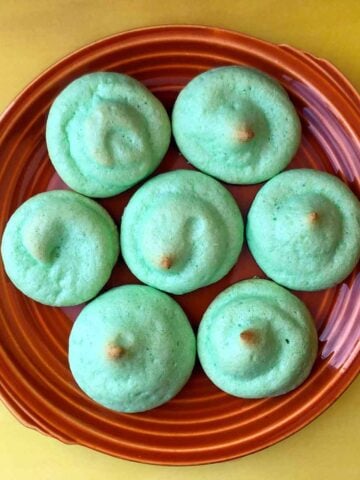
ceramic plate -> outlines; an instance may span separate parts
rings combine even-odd
[[[67,358],[68,337],[73,320],[82,308],[59,309],[43,306],[28,299],[12,286],[0,267],[0,394],[3,401],[22,423],[65,442],[80,444],[111,455],[141,462],[178,465],[216,462],[243,456],[273,444],[298,430],[324,411],[348,386],[359,371],[360,305],[360,278],[358,269],[344,282],[335,288],[315,293],[296,293],[309,307],[316,321],[320,339],[319,354],[310,378],[297,390],[277,398],[257,400],[243,400],[226,395],[211,384],[198,364],[188,384],[178,396],[166,405],[145,413],[132,415],[115,413],[94,403],[77,388],[69,370]],[[287,90],[302,120],[303,132],[301,148],[288,168],[310,167],[336,174],[347,183],[356,194],[360,193],[359,96],[344,77],[329,63],[289,47],[275,45],[237,33],[214,28],[191,26],[164,26],[125,32],[92,44],[68,56],[44,72],[21,93],[3,114],[0,121],[0,193],[0,234],[12,212],[30,196],[47,189],[64,188],[49,162],[44,137],[45,123],[50,104],[63,87],[78,76],[91,71],[106,70],[127,73],[145,83],[170,111],[178,92],[193,77],[204,70],[221,65],[238,64],[256,67],[277,78]],[[262,274],[245,247],[237,265],[221,282],[177,298],[196,328],[208,305],[221,290],[239,280]],[[259,186],[229,186],[245,216]],[[173,144],[157,172],[190,167]],[[124,206],[135,189],[101,202],[118,222]],[[138,283],[121,260],[106,288],[125,283]]]

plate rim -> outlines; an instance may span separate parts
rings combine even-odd
[[[274,47],[287,50],[291,54],[297,54],[308,58],[320,68],[332,72],[336,72],[337,75],[355,96],[356,100],[360,103],[360,94],[345,75],[330,61],[285,43],[277,43],[266,40],[234,30],[210,25],[192,24],[180,24],[164,24],[134,28],[111,34],[85,44],[61,57],[39,73],[22,89],[15,96],[0,114],[0,125],[6,122],[7,118],[22,99],[35,86],[49,73],[69,60],[99,45],[116,40],[127,35],[135,35],[147,32],[161,31],[165,32],[177,28],[181,30],[190,32],[194,30],[214,31],[220,34],[231,34],[239,40],[243,39],[257,42],[258,45]],[[0,384],[0,400],[11,413],[22,425],[50,437],[55,438],[65,444],[74,445],[80,445],[114,457],[130,461],[158,465],[179,466],[184,465],[198,465],[216,463],[232,460],[263,450],[291,436],[311,423],[337,401],[347,390],[357,377],[360,371],[360,354],[357,354],[351,362],[347,371],[346,381],[342,385],[340,390],[336,390],[333,396],[325,405],[294,427],[279,435],[258,447],[249,448],[246,452],[239,454],[218,455],[215,460],[197,460],[189,462],[182,460],[173,462],[157,460],[151,461],[124,455],[118,456],[113,453],[92,445],[67,440],[44,430],[38,425],[26,419],[26,411],[19,406],[15,408],[4,394],[5,388]],[[352,364],[353,369],[349,368]]]

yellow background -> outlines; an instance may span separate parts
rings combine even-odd
[[[360,88],[360,0],[211,0],[207,1],[189,0],[128,0],[124,1],[34,0],[0,0],[0,111],[4,108],[22,88],[45,68],[64,55],[87,43],[113,33],[131,28],[158,24],[185,23],[207,24],[234,29],[274,42],[290,44],[332,61],[351,80],[355,87]],[[17,480],[21,479],[52,480],[144,479],[155,480],[190,479],[263,480],[360,479],[360,380],[357,380],[331,408],[299,433],[266,450],[238,460],[216,465],[180,468],[143,465],[115,459],[78,446],[66,446],[52,439],[25,428],[0,404],[0,479],[5,480]]]

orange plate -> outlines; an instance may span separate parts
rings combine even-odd
[[[24,424],[68,443],[76,443],[119,457],[146,463],[181,465],[217,462],[245,455],[273,444],[298,430],[326,409],[348,386],[355,377],[360,367],[359,344],[360,277],[358,269],[341,285],[323,292],[297,294],[310,308],[316,321],[320,339],[319,355],[310,378],[294,392],[275,398],[256,400],[243,400],[224,394],[209,382],[198,364],[188,384],[178,396],[166,405],[142,414],[119,414],[103,408],[90,400],[76,386],[69,370],[67,358],[68,337],[73,320],[82,307],[58,309],[40,305],[25,297],[12,286],[1,267],[0,332],[0,394],[6,405]],[[144,82],[170,110],[178,92],[196,74],[213,67],[230,64],[242,64],[257,67],[278,79],[288,91],[302,120],[303,134],[301,147],[289,168],[309,167],[336,173],[359,195],[360,145],[359,96],[344,77],[330,64],[287,46],[277,46],[237,33],[214,28],[191,26],[164,26],[125,32],[87,46],[58,62],[29,85],[7,109],[0,120],[0,151],[1,231],[12,212],[29,197],[48,188],[66,188],[55,174],[48,158],[44,138],[45,121],[50,104],[63,87],[78,76],[91,71],[104,70],[124,72]],[[221,282],[175,299],[184,307],[195,329],[208,305],[221,290],[239,280],[262,274],[245,247],[237,265]],[[259,186],[229,186],[245,216]],[[135,189],[102,202],[118,222],[124,206]],[[173,145],[158,172],[189,167]],[[137,282],[121,260],[107,287]]]

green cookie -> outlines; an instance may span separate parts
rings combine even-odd
[[[345,279],[357,264],[360,256],[360,204],[356,197],[344,183],[334,176],[320,171],[305,169],[284,171],[264,185],[258,193],[249,211],[246,235],[249,247],[253,256],[266,275],[278,283],[295,290],[318,290],[331,287]]]
[[[92,200],[70,191],[60,190],[42,193],[31,198],[19,207],[11,217],[5,229],[2,240],[1,251],[6,272],[18,289],[31,298],[45,304],[57,306],[66,306],[80,304],[92,298],[98,293],[108,280],[119,253],[117,229],[112,219],[102,207]]]
[[[201,364],[209,378],[221,389],[230,394],[245,398],[257,398],[280,395],[289,392],[301,384],[308,376],[316,358],[318,345],[317,334],[312,318],[306,307],[299,299],[283,288],[270,281],[254,279],[240,282],[223,291],[209,306],[200,324],[198,334],[198,352]]]
[[[146,87],[131,77],[116,73],[98,72],[85,75],[75,80],[63,90],[55,100],[50,110],[46,127],[46,138],[50,159],[61,178],[74,190],[86,195],[96,197],[109,197],[124,191],[140,181],[155,170],[163,158],[169,146],[171,132],[169,118],[162,104]]]
[[[287,166],[299,147],[301,134],[300,122],[295,109],[283,87],[276,81],[267,75],[255,69],[236,66],[229,66],[210,70],[194,78],[180,93],[175,104],[172,117],[173,132],[177,145],[189,162],[204,172],[229,183],[238,184],[252,184],[264,181],[277,174]]]
[[[183,294],[218,281],[227,274],[236,262],[241,250],[243,241],[243,223],[240,211],[233,197],[219,182],[201,173],[188,170],[178,170],[155,177],[146,183],[133,195],[124,212],[121,225],[121,246],[124,259],[131,271],[143,282],[164,291],[176,294]]]
[[[95,401],[108,408],[123,412],[140,412],[154,408],[168,401],[178,393],[190,377],[195,361],[196,347],[195,336],[185,314],[178,304],[167,295],[148,286],[126,285],[111,290],[100,296],[85,307],[75,322],[70,335],[69,344],[69,359],[70,367],[76,381],[82,390]]]

